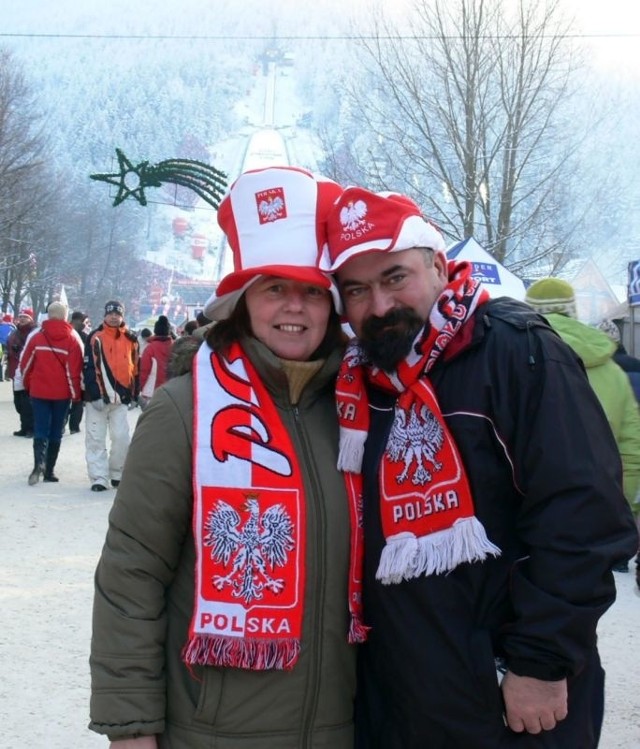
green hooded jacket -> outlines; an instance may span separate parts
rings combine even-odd
[[[590,383],[598,398],[610,425],[619,449],[623,466],[624,493],[634,512],[638,513],[638,492],[640,488],[640,414],[635,396],[626,373],[613,361],[612,356],[616,349],[616,345],[606,334],[575,319],[559,314],[550,313],[545,316],[554,329],[582,360]]]

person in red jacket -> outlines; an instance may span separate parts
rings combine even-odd
[[[144,409],[156,389],[162,385],[167,380],[167,367],[174,339],[171,334],[170,324],[167,316],[161,315],[155,323],[153,334],[148,340],[140,360],[140,406]]]
[[[47,309],[48,319],[43,321],[40,329],[28,338],[19,364],[24,386],[30,397],[34,416],[34,467],[28,479],[29,485],[35,485],[43,475],[44,481],[57,482],[58,478],[53,473],[60,447],[64,422],[71,402],[81,400],[81,378],[83,363],[83,346],[80,337],[66,320],[68,311],[67,306],[59,302],[52,302]]]

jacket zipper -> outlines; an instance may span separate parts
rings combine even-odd
[[[313,610],[317,615],[318,620],[314,630],[312,654],[308,680],[310,697],[303,711],[303,716],[300,745],[300,749],[304,749],[311,746],[312,727],[317,707],[319,687],[319,665],[321,661],[321,636],[322,628],[320,620],[322,616],[324,594],[324,576],[320,574],[324,568],[325,543],[324,538],[316,545],[317,551],[317,573],[315,581],[321,579],[323,584],[319,586],[314,586],[315,592],[313,603]],[[315,463],[311,451],[308,446],[307,433],[297,405],[292,404],[295,425],[304,455],[304,464],[311,468],[308,475],[312,486],[312,495],[320,497],[320,488],[317,481]],[[323,515],[323,506],[321,501],[314,503],[307,502],[306,511],[308,517],[312,509],[316,520],[316,526],[319,531],[324,528]],[[307,570],[306,585],[309,585],[309,575]],[[307,522],[307,534],[309,525]]]

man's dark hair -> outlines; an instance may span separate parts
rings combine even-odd
[[[71,322],[78,321],[84,322],[86,320],[87,316],[86,314],[80,311],[74,311],[71,316]]]

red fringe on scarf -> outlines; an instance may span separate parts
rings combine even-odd
[[[365,642],[367,638],[367,635],[371,627],[364,625],[360,618],[352,615],[351,618],[348,639],[349,644],[356,644]]]
[[[233,637],[200,635],[194,635],[183,648],[182,657],[186,664],[192,665],[228,667],[263,670],[269,669],[280,670],[288,670],[292,669],[300,653],[300,641],[296,639],[281,639],[276,641],[267,639],[245,639]]]

